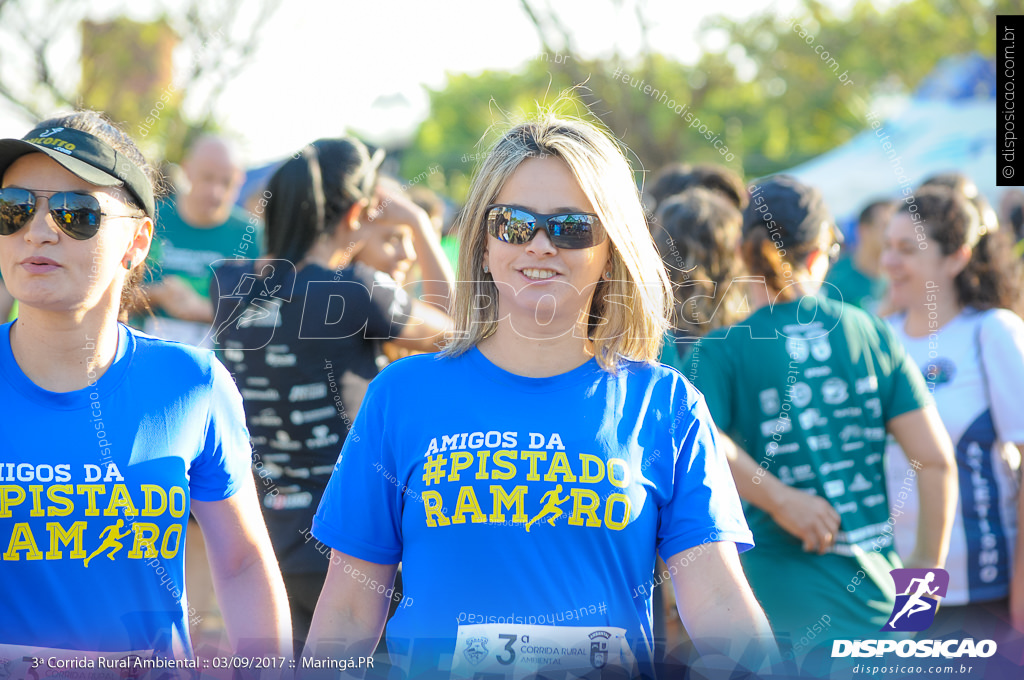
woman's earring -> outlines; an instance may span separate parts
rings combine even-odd
[[[489,273],[489,266],[486,264],[484,264],[483,267],[483,271],[485,274]]]
[[[605,280],[610,280],[612,276],[612,271],[610,270],[605,272],[604,276]]]
[[[125,270],[130,271],[133,267],[134,261],[133,263],[133,258],[128,258],[127,260],[123,259],[122,261],[122,265]]]

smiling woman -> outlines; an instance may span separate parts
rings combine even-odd
[[[117,322],[122,293],[137,277],[153,237],[153,173],[131,139],[94,112],[78,112],[42,122],[23,139],[0,139],[0,266],[6,286],[21,306],[17,320],[0,327],[0,401],[7,411],[0,425],[0,448],[7,473],[0,482],[0,579],[4,584],[4,616],[0,618],[0,642],[30,651],[45,647],[54,658],[74,657],[79,651],[152,653],[179,658],[192,655],[184,598],[184,526],[191,508],[208,538],[210,560],[233,646],[245,639],[253,652],[287,654],[290,627],[280,574],[256,504],[241,399],[228,373],[210,352],[145,336]]]
[[[909,206],[902,206],[887,226],[881,263],[891,280],[891,301],[901,311],[887,319],[933,391],[937,411],[954,444],[959,478],[960,501],[954,520],[947,566],[949,584],[935,625],[1000,641],[1006,633],[1005,621],[1012,615],[1015,625],[1024,630],[1024,543],[1018,524],[1024,517],[1024,503],[1019,494],[1021,453],[1024,449],[1024,413],[1019,405],[1019,390],[1024,378],[1024,322],[1016,312],[1020,304],[1020,264],[1012,256],[1004,234],[987,232],[979,213],[961,193],[939,185],[919,189],[915,208],[925,226],[926,248],[917,247],[915,224]],[[895,542],[902,557],[912,553],[918,540],[914,533],[918,504],[914,488],[905,491],[898,486],[909,467],[908,455],[893,443],[887,453]],[[896,504],[906,500],[907,511],[897,514]]]
[[[739,567],[738,553],[752,544],[725,458],[718,452],[703,399],[678,372],[655,363],[665,328],[670,289],[647,228],[629,165],[613,139],[597,127],[580,121],[545,118],[515,126],[501,137],[476,175],[460,225],[462,246],[454,318],[459,338],[439,354],[410,357],[388,367],[371,383],[313,523],[313,534],[335,550],[304,654],[322,659],[335,653],[332,640],[360,640],[346,655],[374,649],[387,613],[388,600],[363,589],[343,570],[354,567],[389,585],[401,561],[406,594],[417,606],[400,609],[387,626],[392,660],[414,678],[439,668],[460,675],[544,672],[547,667],[583,672],[607,665],[628,669],[631,677],[655,675],[650,595],[633,596],[639,586],[651,582],[656,552],[670,564],[683,621],[700,649],[707,638],[733,640],[735,655],[753,643],[755,669],[774,649],[771,633]],[[581,611],[569,625],[532,625],[521,613]],[[435,398],[424,400],[412,384],[433,385]],[[467,624],[465,611],[482,612],[481,623]]]

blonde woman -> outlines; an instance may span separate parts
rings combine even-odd
[[[396,567],[402,561],[405,597],[387,628],[391,660],[415,677],[438,668],[460,675],[621,666],[647,677],[653,674],[650,588],[656,552],[664,557],[672,574],[682,619],[694,639],[734,638],[744,647],[755,638],[772,648],[768,626],[740,568],[737,553],[753,545],[725,459],[715,448],[713,426],[700,396],[677,372],[656,364],[672,295],[649,234],[629,166],[615,141],[590,124],[549,118],[516,126],[499,139],[476,176],[461,221],[461,248],[455,306],[456,339],[439,355],[423,355],[397,361],[372,382],[312,527],[317,538],[333,548],[332,565],[317,607],[305,654],[320,659],[337,652],[331,641],[346,640],[346,656],[372,650],[381,633]],[[428,384],[433,398],[421,398]]]

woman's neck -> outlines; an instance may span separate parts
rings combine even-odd
[[[904,325],[904,332],[911,337],[924,337],[939,330],[961,313],[963,308],[954,296],[946,294],[942,290],[947,290],[948,286],[942,289],[937,288],[926,292],[925,299],[907,309]]]
[[[749,283],[750,298],[755,310],[771,304],[783,303],[798,300],[805,296],[816,296],[821,289],[821,282],[808,277],[794,277],[792,285],[786,287],[787,292],[792,291],[795,295],[790,299],[779,299],[779,291],[771,288],[761,280],[753,281]]]
[[[23,306],[19,311],[19,316],[11,328],[10,339],[13,355],[20,368],[31,381],[41,388],[54,392],[68,392],[82,389],[96,382],[112,364],[117,352],[118,336],[117,309],[113,307],[108,311],[93,309],[83,313],[55,312]]]
[[[347,266],[352,262],[355,252],[355,242],[341,248],[334,238],[322,237],[310,249],[303,259],[303,263],[311,263],[316,264],[326,269],[333,270],[341,269]]]
[[[477,346],[487,359],[500,368],[516,375],[538,378],[556,376],[570,371],[580,366],[594,356],[593,343],[585,337],[585,327],[574,332],[551,337],[542,337],[542,333],[529,333],[514,327],[507,316],[501,320],[495,333],[480,342]]]

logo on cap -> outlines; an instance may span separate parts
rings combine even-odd
[[[41,137],[50,137],[55,134],[64,130],[64,127],[55,127],[57,128],[47,129],[42,131],[39,135]]]
[[[945,596],[948,588],[949,574],[943,569],[913,569],[906,568],[890,570],[896,588],[897,594],[892,614],[882,630],[913,632],[922,631],[928,628],[933,622],[938,603],[936,598]]]

